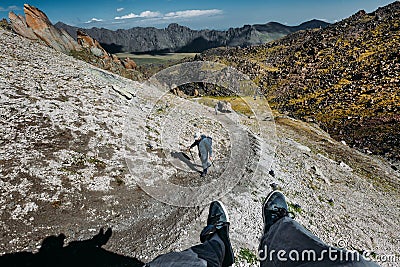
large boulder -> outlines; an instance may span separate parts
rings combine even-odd
[[[125,58],[122,62],[122,63],[126,69],[134,69],[138,66],[137,65],[133,60],[129,58]]]
[[[231,103],[227,101],[218,101],[215,107],[215,108],[216,113],[218,111],[224,113],[231,113],[233,111],[231,105]]]

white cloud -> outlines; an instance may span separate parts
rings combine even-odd
[[[144,19],[156,18],[168,20],[169,19],[174,19],[191,18],[203,16],[212,16],[220,14],[224,13],[222,12],[224,11],[217,9],[212,9],[208,10],[186,10],[182,11],[170,12],[164,15],[157,11],[144,11],[139,14],[131,13],[126,15],[120,16],[118,16],[113,19],[118,20],[137,18],[146,18]]]
[[[324,21],[325,22],[329,23],[330,21],[328,19],[324,18],[316,18],[316,20]]]
[[[123,8],[117,8],[116,11],[119,12],[123,11],[125,9]]]
[[[0,6],[0,12],[6,12],[10,11],[21,10],[21,8],[17,6],[13,5],[11,6],[9,6],[6,8]]]
[[[127,14],[129,15],[119,16],[118,16],[113,19],[119,20],[124,19],[141,18],[149,18],[160,17],[162,14],[159,12],[148,11],[144,11],[139,14],[139,15],[133,13]]]
[[[92,19],[86,22],[84,23],[86,23],[101,22],[105,20],[102,19],[92,18]]]
[[[167,13],[164,17],[165,19],[178,18],[190,18],[202,16],[212,16],[224,13],[221,11],[223,10],[214,9],[210,9],[212,10],[190,10],[171,12]]]
[[[123,19],[127,19],[136,18],[140,16],[133,13],[131,13],[127,15],[119,16],[118,16],[113,19],[119,20]]]
[[[162,14],[159,12],[145,11],[141,13],[140,16],[142,18],[149,18],[160,17]]]

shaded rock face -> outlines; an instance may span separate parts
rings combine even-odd
[[[0,19],[0,27],[6,30],[10,30],[11,28],[8,22],[4,17],[1,21]]]
[[[164,29],[159,29],[151,27],[136,27],[131,29],[114,31],[102,28],[98,28],[84,29],[87,33],[95,38],[112,53],[123,52],[201,52],[207,49],[222,46],[247,46],[265,43],[282,37],[288,34],[296,31],[314,28],[325,27],[330,24],[321,21],[313,20],[305,23],[298,26],[290,27],[275,22],[271,22],[266,24],[246,25],[240,28],[231,28],[225,31],[209,30],[193,30],[187,27],[173,23]],[[64,29],[73,36],[75,35],[78,28],[59,22],[54,25],[60,29]]]

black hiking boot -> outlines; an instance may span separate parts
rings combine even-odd
[[[286,216],[293,218],[295,217],[293,213],[292,212],[288,212],[288,207],[284,194],[279,191],[276,190],[269,193],[263,205],[263,212],[264,230],[264,234],[268,232],[271,226],[275,223],[280,219]]]
[[[223,261],[222,267],[226,267],[231,266],[234,262],[234,255],[230,241],[229,236],[229,217],[223,204],[219,201],[213,201],[210,205],[208,217],[207,222],[207,226],[203,230],[200,235],[200,239],[202,243],[212,238],[212,237],[216,232],[220,238],[223,242],[225,246],[225,255]]]
[[[203,177],[205,177],[207,175],[208,169],[207,167],[206,169],[204,169],[200,176]]]

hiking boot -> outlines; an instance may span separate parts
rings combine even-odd
[[[208,169],[206,169],[208,168],[204,169],[200,176],[203,177],[205,177],[207,175]]]
[[[225,267],[232,265],[234,261],[234,255],[230,241],[229,236],[229,217],[223,204],[219,201],[213,201],[210,205],[208,217],[207,221],[207,225],[204,229],[200,235],[200,239],[202,243],[208,240],[216,233],[223,242],[225,246],[225,254],[222,266]]]
[[[264,233],[267,233],[272,225],[278,221],[280,219],[287,216],[293,218],[294,218],[294,214],[292,212],[288,212],[288,207],[284,194],[279,191],[276,190],[269,193],[263,205],[263,213],[264,229]]]

